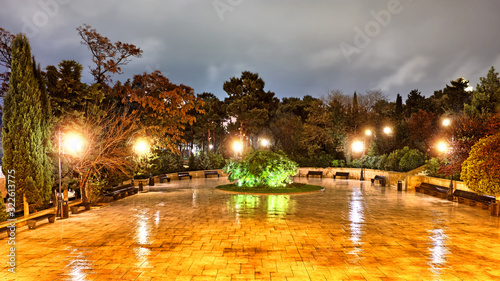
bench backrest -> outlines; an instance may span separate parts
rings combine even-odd
[[[496,201],[496,197],[487,195],[483,195],[472,192],[462,190],[458,190],[457,188],[453,194],[454,196],[469,199],[480,202],[487,202],[491,203]]]
[[[347,172],[336,172],[336,175],[341,176],[347,176],[350,174]]]
[[[374,178],[376,180],[385,180],[385,176],[376,175]]]

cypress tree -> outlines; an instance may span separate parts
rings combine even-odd
[[[46,125],[44,112],[42,108],[42,98],[39,84],[34,74],[29,42],[25,35],[19,33],[12,43],[12,55],[11,74],[8,91],[4,101],[3,127],[2,132],[4,153],[3,158],[3,171],[15,170],[16,194],[16,209],[24,209],[23,195],[32,208],[39,208],[48,202],[51,186],[47,186],[46,176],[48,167],[46,165],[46,149],[44,145],[44,137],[48,134],[41,128]]]
[[[394,114],[396,119],[398,119],[402,117],[403,111],[402,98],[400,94],[399,93],[397,94],[395,110],[395,114]]]

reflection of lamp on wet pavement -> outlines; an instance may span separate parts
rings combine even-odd
[[[361,141],[355,140],[352,145],[352,149],[354,153],[359,153],[361,154],[360,158],[361,166],[360,181],[363,181],[364,179],[364,174],[362,161],[361,157],[364,150],[364,143]]]
[[[57,197],[56,195],[56,216],[63,218],[68,218],[68,212],[67,208],[63,211],[63,206],[65,202],[62,192],[62,184],[61,155],[68,154],[76,156],[83,150],[84,146],[84,140],[82,136],[76,133],[69,133],[64,135],[64,141],[61,132],[59,129],[58,134],[58,155],[59,177],[59,192]]]

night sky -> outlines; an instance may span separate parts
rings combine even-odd
[[[56,65],[63,59],[79,61],[85,68],[83,82],[92,82],[88,67],[91,63],[90,52],[82,45],[75,29],[86,22],[112,41],[120,41],[135,44],[144,51],[142,58],[134,59],[115,80],[124,81],[136,74],[160,69],[173,83],[182,83],[194,88],[196,93],[212,92],[222,99],[227,96],[222,89],[223,82],[245,70],[259,73],[266,83],[266,89],[275,92],[277,97],[302,97],[306,95],[321,97],[330,91],[338,89],[347,94],[381,89],[391,102],[399,92],[405,100],[411,89],[418,89],[427,97],[459,77],[468,78],[474,88],[480,77],[485,77],[491,65],[500,70],[500,41],[497,30],[500,25],[500,0],[471,1],[467,0],[426,1],[410,0],[377,0],[363,1],[343,0],[315,1],[293,0],[181,0],[177,1],[151,0],[136,1],[122,0],[97,1],[55,0],[24,1],[5,0],[0,10],[0,27],[14,33],[25,32],[29,37],[33,53],[42,66]]]

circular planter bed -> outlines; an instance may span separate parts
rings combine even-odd
[[[294,194],[300,194],[316,192],[325,190],[320,186],[304,184],[302,183],[291,183],[284,187],[268,188],[270,187],[240,187],[235,184],[230,184],[218,186],[216,189],[227,192],[231,193],[244,194],[269,195]]]

